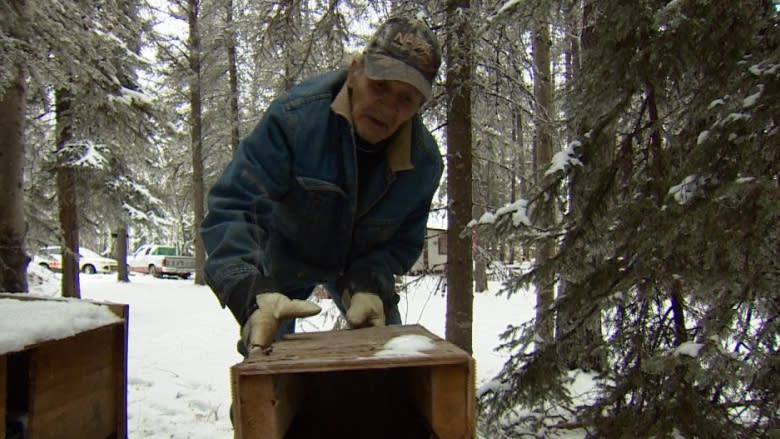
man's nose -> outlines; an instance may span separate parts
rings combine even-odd
[[[383,118],[390,119],[394,119],[398,113],[399,103],[399,99],[391,95],[384,95],[380,100],[380,104],[381,114]]]

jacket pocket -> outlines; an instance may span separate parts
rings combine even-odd
[[[345,259],[349,241],[349,213],[347,196],[339,186],[327,181],[304,177],[297,177],[292,189],[279,203],[274,211],[274,228],[276,233],[280,233],[289,246],[288,253],[293,257],[309,263],[325,266],[342,264]]]

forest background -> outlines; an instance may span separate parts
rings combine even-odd
[[[485,290],[488,262],[533,260],[531,271],[512,273],[505,284],[505,295],[532,284],[537,292],[536,319],[506,330],[506,346],[513,354],[493,387],[480,394],[481,428],[490,437],[516,437],[527,431],[574,426],[605,437],[778,437],[780,402],[780,288],[780,147],[778,140],[780,105],[780,7],[777,0],[498,1],[180,0],[1,0],[0,17],[0,291],[27,292],[27,257],[43,244],[59,244],[68,249],[63,261],[62,296],[80,297],[75,251],[81,245],[124,259],[130,246],[157,241],[170,242],[196,257],[195,283],[202,284],[203,247],[195,230],[205,211],[205,194],[272,97],[314,73],[346,65],[380,19],[407,10],[425,19],[442,40],[445,61],[424,117],[440,141],[447,168],[433,211],[447,213],[447,338],[470,352],[473,294]],[[600,376],[601,396],[586,404],[574,405],[564,387],[568,370],[591,370]],[[548,426],[550,412],[566,414],[560,424]],[[532,408],[533,416],[515,416],[519,405]],[[118,279],[129,281],[122,263]]]

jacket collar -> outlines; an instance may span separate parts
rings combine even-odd
[[[414,169],[411,158],[412,119],[399,126],[397,134],[387,149],[386,154],[390,169],[394,172],[404,171]],[[332,110],[343,117],[353,126],[351,115],[351,105],[347,83],[346,81],[330,106]]]

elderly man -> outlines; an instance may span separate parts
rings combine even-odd
[[[315,315],[321,308],[306,300],[316,285],[324,285],[353,328],[401,323],[393,276],[407,272],[421,252],[429,209],[443,170],[439,148],[417,112],[431,96],[432,85],[441,61],[441,49],[431,30],[415,18],[393,17],[380,26],[361,56],[354,60],[347,70],[330,72],[305,81],[273,101],[251,134],[242,141],[236,155],[208,194],[208,214],[199,228],[207,251],[206,279],[223,306],[227,306],[242,327],[242,352],[269,348],[274,340],[294,330],[295,318]]]

